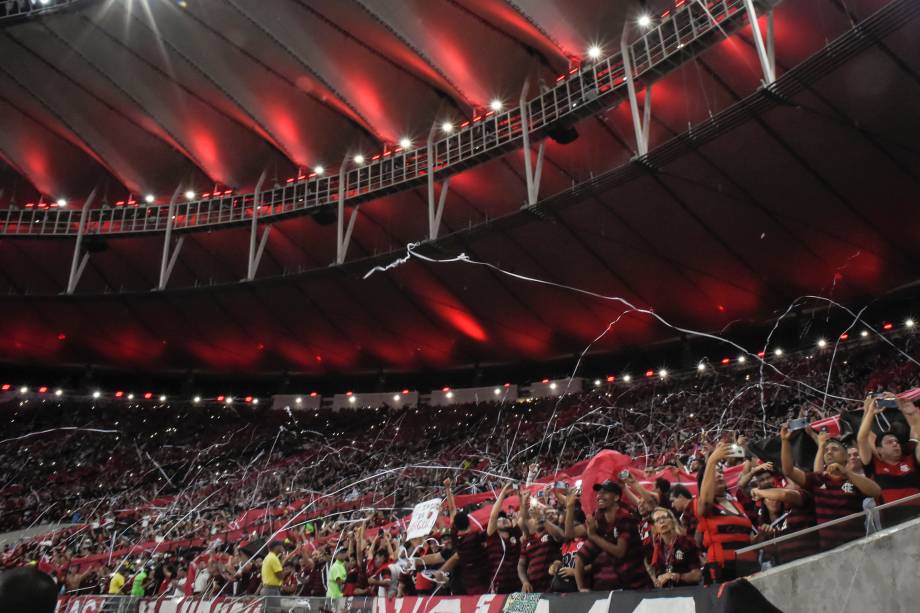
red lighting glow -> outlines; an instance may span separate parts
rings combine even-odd
[[[405,395],[406,395],[410,393],[410,390],[406,389],[404,389],[403,391],[402,389],[402,394]]]
[[[312,398],[314,398],[318,396],[318,393],[314,391],[315,392],[312,392],[308,395]]]
[[[765,356],[765,352],[761,351],[757,353],[757,355],[759,358],[763,358]]]
[[[885,322],[887,323],[884,323],[883,328],[885,330],[890,330],[893,328],[893,324],[889,322]]]
[[[144,399],[148,399],[146,400],[152,399],[153,395],[153,393],[151,392],[146,392],[144,395]]]
[[[653,377],[655,373],[654,372],[653,370],[647,370],[645,374],[646,377]]]
[[[245,402],[250,403],[252,402],[253,398],[252,396],[247,396],[244,398]]]
[[[124,396],[124,392],[120,390],[114,393],[114,397],[116,398],[120,398]]]
[[[66,334],[62,333],[59,333],[57,337],[57,338],[59,341],[63,341],[67,339]]]
[[[544,384],[547,384],[551,381],[547,378],[546,378],[542,380],[543,385]]]
[[[843,333],[839,337],[841,341],[845,341],[848,340],[849,337],[847,333]]]
[[[225,396],[224,395],[220,395],[215,399],[219,402],[223,402],[225,400]]]
[[[353,395],[353,392],[349,390],[350,391],[347,391],[345,395],[349,397]]]
[[[41,386],[40,388],[39,386],[38,392],[42,394],[47,392],[48,390],[47,386]]]
[[[11,384],[7,383],[0,386],[0,391],[8,391],[12,388]]]
[[[445,393],[450,391],[450,388],[447,386],[446,386],[442,388],[442,392],[446,392]]]
[[[726,365],[730,363],[730,358],[726,357],[725,357],[721,360],[721,364]]]
[[[611,383],[615,381],[615,376],[611,375],[609,375],[606,377],[606,381],[609,383]]]

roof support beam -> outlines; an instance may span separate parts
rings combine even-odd
[[[449,177],[442,182],[439,193],[436,195],[434,168],[434,153],[433,138],[435,130],[434,125],[429,133],[427,144],[427,178],[428,202],[429,240],[435,240],[438,238],[439,230],[449,187]]]
[[[337,241],[336,264],[340,265],[344,263],[356,220],[359,212],[359,206],[355,206],[354,210],[351,212],[346,230],[344,221],[345,213],[346,178],[347,156],[343,161],[340,167],[338,187]]]
[[[532,162],[532,156],[529,123],[529,112],[527,98],[527,92],[529,84],[529,79],[525,79],[519,102],[522,127],[523,149],[525,169],[525,176],[527,195],[527,206],[534,206],[539,198],[539,191],[545,148],[545,141],[540,142],[535,166]]]
[[[767,38],[766,43],[762,34],[753,0],[744,0],[745,6],[752,29],[752,33],[757,53],[762,67],[764,78],[763,83],[765,87],[769,87],[776,79],[774,38],[773,14],[771,10],[768,14],[767,27]]]
[[[652,83],[647,83],[641,118],[639,107],[636,87],[632,65],[632,59],[629,46],[627,42],[628,30],[628,25],[626,25],[621,36],[621,54],[626,82],[631,113],[636,139],[637,153],[639,157],[645,156],[649,150],[652,92]]]
[[[66,291],[67,294],[73,294],[81,276],[85,268],[89,258],[89,252],[82,253],[82,242],[89,210],[96,196],[96,188],[90,194],[84,203],[81,214],[69,276]]]
[[[176,203],[182,186],[177,186],[169,203],[161,262],[159,280],[157,288],[159,291],[165,289],[167,283],[183,240],[180,238],[176,248],[170,256],[172,231],[174,224]]]
[[[271,226],[266,227],[262,234],[257,247],[258,231],[258,218],[260,209],[262,202],[262,186],[266,177],[266,171],[263,171],[256,185],[253,200],[253,204],[249,248],[247,274],[246,279],[252,281],[255,277],[271,230]]]

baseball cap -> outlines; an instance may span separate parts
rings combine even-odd
[[[618,495],[622,493],[622,489],[619,484],[612,480],[606,480],[600,483],[595,483],[593,486],[593,490],[596,492],[601,490],[613,493]]]

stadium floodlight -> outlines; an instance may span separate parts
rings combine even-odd
[[[352,404],[356,403],[357,401],[357,400],[356,396],[352,395],[348,397],[348,402]]]
[[[631,381],[631,376],[630,374],[626,374],[622,377],[625,383],[626,381],[627,383]]]
[[[56,389],[54,393],[55,393],[55,396],[60,397],[63,395],[63,390],[61,389]]]
[[[697,370],[700,371],[704,371],[706,367],[704,362],[699,362],[697,366]]]
[[[353,162],[358,165],[360,165],[364,164],[365,160],[364,156],[361,154],[356,154],[353,158]]]
[[[188,200],[192,200],[195,198],[196,194],[193,190],[187,190],[185,193],[185,198]]]
[[[552,390],[558,389],[557,388],[557,383],[555,382],[553,382],[549,384],[549,388]]]
[[[822,348],[826,347],[827,343],[828,342],[824,338],[818,339],[817,344],[818,348]]]
[[[441,129],[444,133],[448,134],[452,132],[453,132],[454,128],[453,124],[448,121],[446,121],[441,124]]]
[[[638,17],[637,22],[640,27],[647,28],[651,27],[653,20],[650,14],[643,14]]]
[[[737,360],[740,363],[745,363],[746,361],[746,356],[742,355],[738,357]]]
[[[129,400],[133,400],[135,396],[134,395],[133,393],[129,393],[127,396],[128,401]]]
[[[193,397],[193,403],[197,404],[201,402],[201,397],[197,395]]]
[[[295,399],[295,403],[299,405],[302,404],[302,398],[300,397],[296,397]]]
[[[595,387],[599,387],[602,385],[602,381],[599,379],[595,379],[594,381],[594,385]]]
[[[774,355],[778,357],[783,355],[783,350],[780,348],[776,348],[774,351]]]
[[[861,337],[867,337],[869,334],[870,333],[866,330],[862,330],[860,334]]]
[[[318,175],[322,175],[325,173],[325,169],[323,165],[318,165],[314,167],[314,172]]]
[[[231,405],[233,401],[233,397],[231,396],[227,396],[225,399],[225,403],[229,405],[230,403]]]
[[[602,54],[602,50],[600,46],[596,44],[589,46],[587,54],[590,59],[595,60],[599,59]]]
[[[392,397],[395,402],[399,402],[401,399],[401,398],[400,394],[396,394]]]
[[[445,394],[446,398],[450,399],[453,398],[454,395],[452,391],[449,391]]]
[[[905,327],[909,328],[913,328],[915,324],[914,319],[910,318],[905,321]]]
[[[101,397],[101,392],[98,390],[97,390],[92,393],[92,397],[95,399],[97,399]]]
[[[146,203],[150,204],[154,203],[156,198],[153,194],[147,194],[144,199]]]
[[[665,369],[661,369],[658,374],[659,374],[660,378],[664,379],[665,378],[668,376],[668,371]]]
[[[167,399],[168,398],[164,395],[162,395],[159,397],[159,401],[161,402],[165,402]]]
[[[64,198],[61,198],[57,199],[56,203],[58,207],[63,208],[67,206],[67,200]]]
[[[259,399],[257,398],[253,398],[252,400],[252,404],[254,405],[258,405],[259,403]]]
[[[403,136],[399,141],[399,146],[403,149],[407,149],[411,148],[412,144],[412,143],[411,139],[406,136]]]
[[[21,394],[25,394],[28,393],[29,389],[27,386],[22,386],[19,391],[20,391]]]
[[[502,100],[495,98],[490,103],[490,109],[496,112],[501,111],[503,107],[503,103]]]
[[[496,396],[501,394],[501,388],[494,388],[493,393]]]

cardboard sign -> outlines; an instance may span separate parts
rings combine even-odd
[[[416,505],[413,510],[410,523],[407,532],[407,538],[412,539],[427,536],[433,529],[437,521],[443,501],[439,498],[434,499],[422,502]]]

